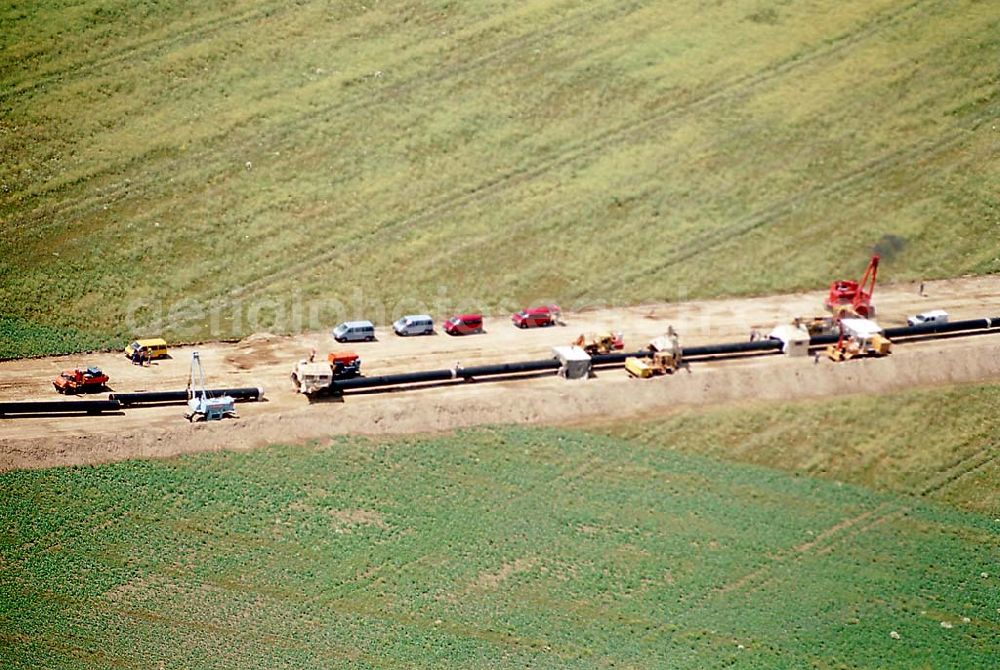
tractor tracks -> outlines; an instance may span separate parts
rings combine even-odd
[[[917,494],[921,497],[928,497],[944,489],[953,485],[963,478],[980,470],[997,459],[1000,446],[994,442],[958,460],[937,476],[930,480]]]
[[[222,15],[187,27],[183,30],[160,37],[141,39],[111,53],[95,57],[88,60],[74,62],[66,67],[44,73],[38,78],[0,92],[0,101],[6,101],[38,89],[50,82],[77,79],[81,76],[91,74],[103,68],[124,63],[129,59],[151,57],[170,44],[203,39],[226,29],[234,27],[275,14],[281,10],[287,10],[291,5],[281,2],[258,5],[232,16]]]
[[[701,110],[715,103],[747,96],[777,78],[837,56],[886,29],[903,23],[928,1],[916,0],[900,8],[882,13],[848,32],[815,46],[811,50],[792,55],[761,70],[717,83],[690,99],[669,106],[650,115],[601,131],[579,141],[568,144],[535,163],[513,169],[493,178],[474,184],[462,185],[437,200],[407,215],[385,221],[375,226],[365,237],[366,242],[372,242],[372,236],[384,237],[404,228],[462,208],[472,203],[495,197],[540,176],[608,151],[614,147],[643,134],[652,132],[663,122]],[[350,246],[319,252],[245,284],[237,295],[224,298],[220,303],[224,308],[239,299],[253,296],[277,281],[294,277],[315,266],[330,262],[350,251],[358,242],[352,242]],[[794,206],[794,200],[776,204],[775,208],[784,211]],[[758,220],[742,224],[750,230],[764,224]],[[867,172],[855,175],[848,174],[846,180],[860,181]],[[943,142],[953,142],[957,138],[952,133]],[[867,169],[877,169],[878,161]],[[835,184],[820,188],[835,189]],[[891,155],[881,160],[891,161]]]
[[[772,223],[777,219],[792,214],[805,203],[818,198],[842,195],[863,184],[874,175],[956,147],[969,136],[966,128],[954,128],[932,140],[924,140],[898,148],[843,174],[833,181],[805,190],[771,204],[728,226],[706,232],[678,245],[675,251],[659,258],[656,265],[621,274],[616,283],[620,285],[626,285],[642,277],[661,272],[672,266],[703,254],[710,248],[746,235]]]
[[[885,524],[908,515],[916,506],[903,501],[886,501],[843,520],[817,534],[813,539],[773,555],[770,561],[738,578],[706,593],[698,602],[703,602],[713,597],[730,594],[741,590],[750,592],[765,588],[780,578],[773,573],[777,566],[798,562],[811,555],[827,555],[840,550],[852,540]],[[915,491],[914,495],[925,498],[955,484],[965,477],[978,471],[996,460],[998,456],[996,444],[990,444],[961,458]]]
[[[324,118],[348,113],[392,101],[418,89],[442,82],[454,76],[468,73],[521,50],[544,44],[561,34],[569,34],[591,23],[618,19],[645,6],[641,3],[621,3],[604,12],[581,12],[571,20],[561,19],[556,25],[518,36],[475,58],[437,69],[431,76],[414,76],[379,87],[371,95],[324,107],[298,116],[294,123],[284,125],[283,130],[307,126]],[[127,195],[127,184],[120,182],[110,190],[86,199],[69,199],[62,201],[61,205],[37,215],[46,216],[65,215],[75,210],[82,211],[92,206],[91,199],[111,200]],[[245,119],[204,140],[204,147],[200,153],[184,157],[184,162],[200,163],[211,158],[215,142],[226,137],[253,119]],[[107,166],[88,175],[87,179],[116,174],[122,169],[121,164]],[[255,17],[247,17],[239,20],[232,20],[226,25],[212,26],[212,31],[205,31],[206,35],[250,20]],[[149,155],[159,153],[161,149],[155,148],[140,156],[130,159],[128,163],[143,163]],[[34,193],[32,197],[39,197],[65,187],[56,185],[51,188]],[[154,52],[172,39],[164,39],[150,44],[149,50]],[[272,13],[274,9],[261,9],[258,13],[263,16]],[[570,7],[579,6],[571,1],[565,4]],[[124,54],[113,59],[118,60],[130,54]],[[32,226],[37,230],[39,223]]]

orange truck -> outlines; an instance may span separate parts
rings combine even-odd
[[[64,370],[53,381],[53,385],[56,391],[64,394],[69,393],[73,394],[81,392],[100,391],[106,388],[109,377],[97,367],[89,367],[85,369]]]

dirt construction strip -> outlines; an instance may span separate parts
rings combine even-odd
[[[623,331],[628,349],[638,348],[673,324],[685,345],[747,340],[751,328],[766,330],[793,317],[819,314],[823,293],[618,308],[565,315],[567,326],[521,331],[502,318],[486,320],[486,334],[455,338],[443,335],[402,339],[380,328],[377,342],[343,347],[322,332],[286,337],[257,335],[235,344],[216,343],[198,346],[212,387],[264,386],[267,402],[239,404],[241,419],[191,425],[183,418],[184,407],[133,408],[116,415],[9,418],[0,420],[0,470],[94,463],[140,457],[165,457],[206,450],[247,449],[275,442],[294,442],[340,434],[402,434],[440,431],[481,424],[522,423],[583,424],[633,416],[657,416],[692,406],[887,392],[921,386],[1000,380],[1000,334],[902,343],[889,358],[834,363],[776,355],[737,360],[693,363],[688,371],[652,380],[631,380],[622,369],[600,370],[592,380],[568,382],[552,376],[492,382],[458,382],[403,392],[351,394],[341,402],[311,402],[292,391],[288,377],[292,364],[315,346],[319,354],[351,347],[363,357],[365,374],[372,375],[549,357],[552,345],[564,344],[584,332],[611,329]],[[176,348],[171,358],[146,369],[131,365],[120,353],[0,362],[0,400],[58,399],[50,383],[60,369],[85,365],[100,365],[111,377],[111,387],[118,392],[184,389],[192,348]],[[922,297],[911,284],[878,288],[878,321],[884,326],[901,325],[907,314],[942,307],[955,319],[1000,315],[1000,276],[929,282]]]

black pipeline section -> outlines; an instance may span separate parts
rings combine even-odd
[[[977,319],[939,323],[930,323],[913,326],[887,328],[883,331],[887,338],[907,337],[951,333],[966,331],[986,330],[1000,328],[1000,317],[990,317]]]
[[[548,370],[557,370],[561,364],[556,358],[512,363],[456,368],[370,377],[358,377],[334,382],[333,389],[337,391],[351,390],[408,384],[436,382],[499,375],[511,375]]]
[[[143,392],[129,393],[115,393],[109,394],[109,400],[118,402],[123,406],[150,404],[185,404],[189,398],[187,390],[177,391]],[[263,394],[262,388],[256,387],[247,387],[245,388],[219,389],[210,389],[206,390],[207,397],[218,397],[227,395],[238,401],[258,401]]]
[[[118,400],[69,400],[67,401],[29,401],[0,403],[0,416],[20,414],[89,413],[100,413],[120,410],[122,406]]]
[[[550,370],[557,370],[561,364],[558,359],[551,358],[524,362],[465,367],[370,377],[361,377],[334,382],[333,390],[338,392],[371,388],[435,382],[503,375],[515,375]],[[728,355],[777,351],[783,347],[782,342],[775,340],[759,340],[761,341],[735,343],[684,348],[683,353],[685,359],[722,355]],[[592,366],[622,364],[628,356],[648,356],[648,350],[628,353],[597,354],[591,357]]]

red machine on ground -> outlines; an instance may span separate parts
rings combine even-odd
[[[874,315],[874,307],[871,302],[874,290],[879,261],[879,255],[873,255],[860,281],[842,280],[836,281],[831,284],[829,294],[825,302],[825,306],[836,315],[850,315],[866,318]]]
[[[53,380],[53,386],[58,393],[73,393],[95,391],[99,391],[104,389],[110,378],[97,367],[89,367],[83,370],[79,369],[62,371],[60,375]]]

